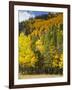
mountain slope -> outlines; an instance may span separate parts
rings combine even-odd
[[[48,16],[46,15],[45,19],[43,18],[44,15],[43,16],[39,16],[33,19],[32,18],[24,22],[19,23],[19,30],[21,32],[21,31],[24,32],[26,35],[31,33],[31,34],[35,34],[37,32],[37,34],[42,34],[43,32],[46,32],[48,29],[51,28],[51,27],[56,25],[56,26],[60,26],[61,27],[63,25],[63,14],[62,13],[54,14],[54,15],[48,14]],[[42,17],[42,20],[41,17]],[[39,18],[40,18],[40,19]]]

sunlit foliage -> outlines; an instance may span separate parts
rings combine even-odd
[[[35,55],[31,48],[31,41],[30,36],[25,36],[24,33],[20,33],[19,40],[19,64],[23,66],[26,65],[24,66],[30,67],[30,66],[34,67],[35,66],[35,62],[37,62],[37,60]]]
[[[19,34],[19,67],[20,67],[19,71],[20,73],[29,74],[39,74],[43,73],[46,74],[44,73],[51,74],[63,74],[63,14],[61,13],[56,14],[58,13],[54,14],[49,14],[49,16],[46,16],[44,20],[44,16],[42,16],[42,20],[40,16],[33,19],[28,19],[30,20],[22,22],[18,25],[20,26],[19,31],[20,29]]]

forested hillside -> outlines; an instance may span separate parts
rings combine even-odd
[[[45,15],[37,16],[34,18],[30,18],[30,19],[19,23],[19,73],[26,74],[63,74],[63,15],[62,13],[58,13],[52,14],[54,13],[48,13],[48,16],[47,14]]]

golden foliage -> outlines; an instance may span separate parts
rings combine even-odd
[[[25,30],[21,32],[19,36],[19,64],[24,67],[24,66],[31,67],[37,67],[37,68],[43,65],[43,68],[54,68],[54,69],[56,68],[63,69],[63,45],[62,47],[63,43],[63,29],[61,25],[63,25],[63,14],[58,14],[58,15],[52,18],[46,20],[38,19],[34,19],[33,24],[32,21],[28,21],[30,22],[25,25],[28,26],[27,29],[27,34],[25,31],[26,28],[22,28]]]
[[[30,66],[34,66],[35,62],[37,62],[37,60],[35,56],[35,55],[31,49],[31,43],[30,36],[25,36],[24,33],[21,33],[19,37],[19,62],[21,65],[25,65],[23,64]],[[28,63],[29,63],[29,64],[28,65]]]

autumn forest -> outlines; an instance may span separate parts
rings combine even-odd
[[[50,75],[63,75],[63,13],[56,13],[48,12],[48,14],[43,14],[37,15],[34,17],[33,18],[31,17],[27,20],[26,20],[19,22],[19,33],[18,40],[19,38],[18,43],[18,48],[19,58],[18,56],[19,64],[19,75],[39,75],[43,74]]]

